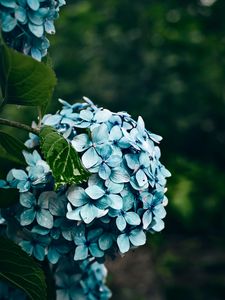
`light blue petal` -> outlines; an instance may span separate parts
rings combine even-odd
[[[44,32],[44,29],[43,25],[37,26],[39,25],[35,25],[31,23],[28,23],[28,26],[30,30],[35,36],[39,38],[43,36]]]
[[[99,248],[97,244],[98,243],[92,243],[89,247],[90,252],[92,256],[97,257],[102,257],[104,256],[104,252],[101,250]]]
[[[134,226],[140,225],[141,221],[141,220],[138,214],[134,212],[127,212],[124,217],[125,217],[126,222],[131,225],[135,225]]]
[[[139,168],[140,164],[138,157],[138,155],[136,154],[126,154],[125,157],[125,159],[129,168],[132,170],[136,171]]]
[[[25,192],[27,193],[21,193],[20,196],[20,204],[25,207],[27,208],[31,208],[36,202],[36,200],[33,194],[29,192]]]
[[[126,227],[126,222],[125,218],[121,215],[117,217],[116,222],[117,228],[121,231],[123,231]]]
[[[155,206],[153,212],[156,217],[161,219],[165,218],[166,214],[166,211],[163,205],[162,204],[160,205]]]
[[[108,179],[111,173],[111,169],[109,167],[106,163],[102,163],[99,168],[98,173],[101,179],[102,178],[104,180]]]
[[[35,11],[37,11],[39,9],[40,5],[39,0],[27,0],[27,3],[30,8]]]
[[[92,139],[93,143],[100,144],[106,143],[108,140],[109,135],[108,133],[108,129],[106,125],[105,124],[101,124],[100,126],[94,128],[92,132]]]
[[[110,207],[117,210],[122,209],[123,205],[123,201],[121,197],[119,195],[111,194],[110,193],[109,197],[111,201]]]
[[[54,126],[60,123],[60,122],[62,118],[62,116],[58,114],[54,114],[56,115],[50,115],[44,120],[44,124],[50,126]]]
[[[42,53],[39,49],[32,47],[31,50],[31,56],[38,61],[41,61],[42,57]]]
[[[89,202],[89,200],[83,188],[79,187],[76,185],[71,185],[67,192],[67,197],[69,201],[74,205],[72,206],[79,207]]]
[[[140,169],[136,174],[136,178],[137,182],[140,187],[146,186],[147,183],[148,185],[148,179],[144,171]]]
[[[113,194],[117,194],[121,192],[122,192],[123,188],[124,188],[124,184],[122,183],[115,183],[109,180],[109,182],[108,180],[105,184],[107,188],[108,191]]]
[[[89,187],[85,189],[86,194],[91,198],[95,200],[101,198],[105,193],[106,192],[99,187],[100,186],[94,185],[93,186],[89,186]]]
[[[12,174],[15,178],[16,179],[23,181],[21,180],[27,180],[28,178],[28,177],[25,171],[21,170],[13,169],[11,170],[12,172]]]
[[[122,159],[119,155],[113,155],[108,158],[110,159],[107,159],[107,162],[108,166],[112,167],[112,168],[116,167],[121,163]]]
[[[98,153],[101,157],[103,160],[107,160],[112,154],[113,150],[112,152],[112,147],[108,145],[104,145],[104,147],[99,147],[98,149]]]
[[[28,209],[23,212],[20,216],[20,223],[22,226],[26,226],[31,224],[34,221],[36,214],[33,208],[29,209]]]
[[[106,109],[102,109],[98,110],[95,114],[94,119],[95,120],[100,123],[105,122],[107,122],[110,118],[112,116],[112,112]]]
[[[122,183],[129,182],[130,178],[129,173],[128,175],[127,171],[122,168],[119,167],[119,168],[112,169],[110,177],[110,181],[111,180],[115,183]]]
[[[165,226],[164,221],[155,217],[154,218],[154,225],[150,228],[157,232],[159,232],[164,229]]]
[[[83,120],[87,121],[91,121],[93,117],[93,113],[89,110],[84,109],[86,110],[81,110],[80,112],[80,116]]]
[[[75,210],[71,210],[67,212],[66,217],[67,219],[72,220],[81,221],[82,219],[80,215],[80,211],[82,207],[78,207],[80,208],[76,208]]]
[[[74,260],[76,261],[79,260],[83,260],[87,258],[88,256],[88,249],[86,245],[79,245],[81,246],[77,246],[75,250]]]
[[[144,245],[146,242],[146,236],[143,230],[137,229],[133,230],[132,230],[129,235],[130,242],[135,246],[137,246]]]
[[[28,181],[20,181],[17,185],[17,190],[18,188],[21,193],[26,192],[30,189],[30,182]]]
[[[52,20],[46,20],[44,24],[45,31],[50,34],[54,34],[55,32],[55,28],[54,24]]]
[[[99,239],[99,246],[101,250],[105,251],[107,250],[112,246],[113,242],[113,235],[109,233],[104,233]]]
[[[87,134],[80,134],[76,136],[75,136],[71,143],[72,145],[75,149],[75,150],[79,152],[83,152],[84,151],[90,147],[90,140]]]
[[[97,216],[98,214],[98,210],[94,205],[90,204],[87,204],[85,205],[81,208],[80,215],[83,221],[87,224],[91,223]]]
[[[139,159],[140,165],[144,166],[146,168],[150,166],[150,160],[149,155],[145,152],[141,152],[141,155],[140,153]]]
[[[122,138],[122,132],[119,126],[114,126],[111,130],[109,136],[109,140],[112,141],[116,141]]]
[[[147,210],[143,215],[142,219],[143,225],[143,229],[147,229],[152,221],[152,212],[149,210]]]
[[[45,209],[41,209],[41,210],[37,212],[36,216],[37,220],[37,222],[39,225],[44,227],[50,229],[53,227],[53,217],[49,211]]]
[[[89,148],[82,156],[82,161],[85,167],[88,169],[96,165],[98,162],[100,158],[96,151],[93,147]]]
[[[129,239],[127,235],[126,234],[122,234],[118,236],[117,241],[118,246],[121,253],[125,253],[129,251],[130,245]]]

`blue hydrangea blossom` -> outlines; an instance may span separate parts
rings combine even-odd
[[[49,46],[49,41],[45,35],[45,33],[50,34],[55,34],[54,20],[58,17],[60,7],[65,4],[65,0],[0,0],[0,21],[4,39],[9,46],[27,55],[30,55],[34,58],[40,61],[47,53],[47,50]]]

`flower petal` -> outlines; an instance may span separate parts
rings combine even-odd
[[[117,217],[116,222],[117,228],[121,231],[123,231],[126,227],[126,222],[125,218],[121,215]]]
[[[71,185],[67,192],[67,197],[69,201],[74,205],[72,206],[79,207],[87,203],[88,203],[89,200],[83,188],[79,187],[76,185]]]
[[[140,225],[141,221],[141,220],[138,214],[134,212],[127,212],[124,217],[125,217],[126,222],[131,225]]]
[[[92,256],[97,257],[102,257],[104,256],[104,252],[103,251],[99,249],[99,247],[97,243],[92,243],[89,247],[90,252]]]
[[[143,215],[142,219],[143,225],[143,229],[147,229],[152,221],[152,212],[149,210],[147,210]]]
[[[146,175],[144,171],[140,169],[136,174],[136,178],[137,182],[140,187],[145,186],[148,182],[147,176]]]
[[[113,194],[110,194],[109,197],[111,201],[110,207],[114,209],[122,209],[123,205],[123,201],[121,197],[121,196]]]
[[[144,245],[146,242],[146,236],[143,230],[137,229],[135,229],[131,231],[129,235],[130,242],[135,246],[137,246]]]
[[[82,161],[85,167],[88,169],[92,167],[97,164],[100,158],[96,151],[93,147],[89,148],[82,156]]]
[[[128,252],[129,248],[130,248],[130,244],[128,236],[126,234],[122,234],[118,236],[117,241],[118,246],[121,253],[124,253]]]
[[[129,182],[130,178],[130,177],[126,170],[122,168],[118,167],[113,169],[112,169],[110,177],[110,181],[111,180],[115,183],[122,183]]]
[[[88,256],[88,247],[85,245],[80,245],[76,247],[75,252],[74,259],[75,261],[79,260],[83,260],[87,258]]]
[[[80,135],[75,136],[71,143],[73,147],[74,147],[77,152],[81,152],[84,151],[89,148],[91,143],[90,144],[90,140],[87,134],[78,134]]]
[[[96,207],[94,205],[90,204],[87,204],[85,205],[81,208],[80,215],[83,221],[87,224],[91,223],[97,216],[98,215],[98,211]]]
[[[33,208],[29,209],[28,209],[23,212],[20,216],[20,223],[22,226],[26,226],[31,224],[34,221],[36,214]]]
[[[100,123],[105,122],[107,122],[110,118],[112,116],[112,112],[106,109],[100,109],[95,113],[94,120],[95,120]]]
[[[112,246],[113,242],[113,235],[109,233],[104,233],[99,239],[99,245],[100,249],[104,251],[109,249]]]
[[[37,222],[39,225],[44,227],[50,229],[53,227],[53,217],[49,211],[45,209],[41,209],[41,210],[37,212],[36,216],[37,220]]]
[[[106,192],[99,187],[100,186],[94,185],[93,186],[89,186],[89,187],[85,189],[86,194],[91,198],[95,200],[101,198],[105,193]]]
[[[109,167],[106,163],[102,163],[99,168],[98,173],[101,179],[102,178],[104,180],[108,179],[111,173],[111,169]]]
[[[20,204],[25,207],[27,208],[31,208],[36,202],[36,200],[33,194],[29,192],[24,192],[26,193],[21,193],[20,196]]]
[[[92,132],[92,139],[93,143],[100,144],[102,144],[106,142],[107,140],[108,142],[108,136],[109,136],[108,132],[108,128],[107,128],[106,124],[102,124],[99,126],[94,128]]]

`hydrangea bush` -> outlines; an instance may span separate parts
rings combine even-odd
[[[65,0],[0,0],[0,20],[3,36],[9,46],[28,55],[30,55],[34,58],[40,61],[47,53],[47,49],[49,48],[49,41],[45,35],[45,33],[51,34],[55,33],[54,21],[58,16],[60,7],[65,4]]]

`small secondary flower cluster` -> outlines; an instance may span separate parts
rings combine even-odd
[[[126,112],[114,113],[108,110],[95,106],[89,99],[85,98],[86,103],[78,103],[71,105],[60,99],[63,106],[62,110],[53,115],[46,115],[42,121],[42,125],[52,126],[67,139],[79,154],[84,166],[91,174],[87,183],[69,186],[65,185],[54,192],[54,179],[48,165],[43,159],[38,151],[39,147],[39,139],[35,134],[30,134],[30,138],[25,144],[28,148],[35,149],[32,153],[23,152],[27,165],[26,170],[12,169],[5,180],[0,181],[0,188],[17,188],[20,193],[20,202],[12,208],[2,210],[3,224],[7,225],[7,235],[13,239],[29,254],[42,262],[46,256],[51,264],[58,264],[64,256],[73,255],[75,261],[96,260],[103,263],[106,255],[113,257],[119,253],[123,253],[146,243],[146,232],[160,232],[164,227],[165,207],[167,200],[165,193],[166,177],[170,176],[170,172],[160,163],[160,150],[157,145],[162,138],[146,130],[143,119],[139,117],[136,123]]]
[[[6,43],[11,47],[27,55],[31,55],[35,59],[39,60],[47,54],[47,50],[49,46],[49,42],[44,33],[53,34],[55,33],[54,21],[58,16],[60,7],[65,4],[65,0],[0,0],[0,20],[1,26]]]

